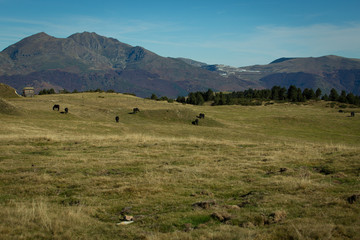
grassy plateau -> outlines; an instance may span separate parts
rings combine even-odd
[[[196,106],[154,101],[116,93],[81,93],[36,96],[32,98],[18,98],[0,99],[0,239],[252,239],[360,239],[360,110],[349,106],[340,113],[337,105],[322,101],[299,104],[280,103],[258,106]],[[70,112],[66,114],[51,110],[54,104],[59,104],[62,112],[66,106]],[[205,119],[199,119],[199,126],[190,124],[200,112],[205,114]],[[129,224],[122,224],[126,216],[132,216],[134,221]],[[141,111],[135,114],[131,114],[136,107]],[[356,117],[350,117],[351,110],[356,112]],[[119,122],[115,122],[115,116],[119,116]]]

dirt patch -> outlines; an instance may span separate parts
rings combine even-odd
[[[195,203],[191,206],[194,208],[198,208],[207,209],[211,208],[211,207],[216,205],[216,204],[215,200],[211,200],[207,201],[204,201]]]

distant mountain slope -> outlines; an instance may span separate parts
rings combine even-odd
[[[293,85],[303,88],[320,88],[325,92],[329,92],[332,87],[340,91],[345,90],[348,92],[352,92],[357,95],[360,94],[360,59],[352,59],[335,56],[323,56],[325,57],[313,58],[296,58],[281,62],[267,65],[272,67],[270,74],[260,78],[259,81],[266,87],[270,87],[274,85],[280,85],[288,87],[288,86]]]
[[[343,90],[359,95],[360,93],[360,59],[352,59],[330,55],[316,58],[280,58],[266,65],[257,65],[237,68],[229,66],[219,65],[207,65],[201,67],[211,71],[216,72],[220,75],[229,77],[231,76],[246,81],[251,82],[253,86],[257,84],[261,88],[270,88],[275,85],[287,87],[294,85],[301,88],[321,88],[324,93],[328,93],[332,87],[340,91]]]
[[[66,89],[72,92],[75,88],[80,91],[99,88],[105,90],[113,89],[118,92],[129,92],[141,97],[148,97],[153,93],[162,96],[174,97],[196,91],[205,91],[210,88],[216,91],[236,91],[251,88],[271,88],[274,84],[287,87],[292,84],[304,88],[322,88],[324,93],[334,88],[360,95],[360,60],[333,56],[327,56],[316,58],[280,58],[267,65],[257,65],[238,68],[221,65],[210,65],[189,59],[179,58],[165,58],[139,46],[134,47],[114,39],[101,36],[95,33],[84,32],[74,34],[66,38],[56,38],[44,33],[39,33],[23,39],[0,52],[0,81],[13,87],[19,92],[26,86],[33,86],[37,92],[43,88]]]

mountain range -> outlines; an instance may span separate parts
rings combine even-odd
[[[133,93],[141,97],[148,97],[153,93],[162,96],[174,97],[196,91],[205,91],[210,88],[216,91],[237,91],[252,88],[260,89],[269,88],[275,85],[287,87],[294,85],[301,88],[320,88],[326,93],[332,88],[349,92],[360,95],[360,59],[353,59],[336,56],[327,56],[315,58],[280,58],[267,65],[258,65],[242,67],[234,67],[222,65],[210,65],[190,59],[162,57],[142,47],[129,45],[112,38],[101,36],[95,33],[84,32],[74,34],[66,38],[56,38],[45,33],[39,33],[23,39],[0,52],[0,82],[12,86],[19,92],[26,86],[33,86],[37,92],[43,89],[53,88],[57,90],[65,89],[69,91],[77,90],[82,91],[93,89],[112,90],[125,93]]]

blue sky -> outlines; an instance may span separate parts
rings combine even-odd
[[[213,0],[152,1],[138,0],[126,1],[118,0],[114,1],[70,0],[57,1],[47,0],[0,0],[0,51],[25,37],[40,32],[44,32],[57,38],[65,38],[74,33],[88,31],[115,38],[122,42],[135,46],[141,46],[164,57],[184,57],[212,64],[224,64],[238,67],[256,64],[266,64],[280,57],[317,57],[331,54],[354,58],[360,58],[360,0],[327,1],[321,0],[285,0],[245,0]]]

